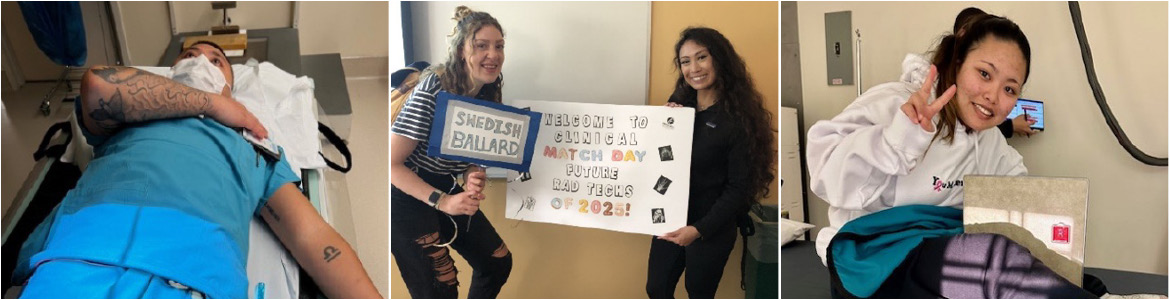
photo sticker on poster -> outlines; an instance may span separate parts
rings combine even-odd
[[[666,222],[665,218],[664,209],[662,208],[653,208],[652,211],[652,223],[657,224],[664,223]]]
[[[660,176],[660,177],[654,187],[654,190],[663,195],[666,193],[672,181],[664,176]]]
[[[675,158],[673,158],[673,154],[671,146],[667,145],[667,146],[660,147],[658,148],[660,156],[660,160],[663,161],[671,161]]]
[[[1070,243],[1070,236],[1071,226],[1062,222],[1057,223],[1052,225],[1052,242],[1055,243],[1067,244]]]

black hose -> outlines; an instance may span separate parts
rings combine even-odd
[[[1132,144],[1118,123],[1105,100],[1105,96],[1098,82],[1090,49],[1084,30],[1079,3],[1076,1],[1069,1],[1069,7],[1074,27],[1078,40],[1088,80],[1095,99],[1102,112],[1109,127],[1123,148],[1132,156],[1136,159],[1148,165],[1159,166],[1167,166],[1167,158],[1163,158],[1153,157],[1145,153]]]

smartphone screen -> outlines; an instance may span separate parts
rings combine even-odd
[[[1009,120],[1016,118],[1018,116],[1026,113],[1029,119],[1035,120],[1037,122],[1030,127],[1039,130],[1044,130],[1045,127],[1043,101],[1024,99],[1020,99],[1018,99],[1017,103],[1007,118]]]

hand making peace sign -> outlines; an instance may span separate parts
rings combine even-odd
[[[956,91],[956,86],[952,84],[943,94],[932,103],[928,103],[937,72],[936,66],[932,65],[929,71],[928,76],[921,89],[911,95],[907,102],[901,106],[901,110],[909,117],[912,122],[921,126],[925,131],[932,132],[934,131],[933,117],[952,99]]]

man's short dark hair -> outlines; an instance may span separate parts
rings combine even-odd
[[[190,45],[187,49],[183,49],[184,51],[199,44],[205,44],[211,46],[216,49],[220,51],[222,55],[226,58],[226,53],[224,49],[222,47],[215,43],[210,41],[204,40],[200,40]]]

